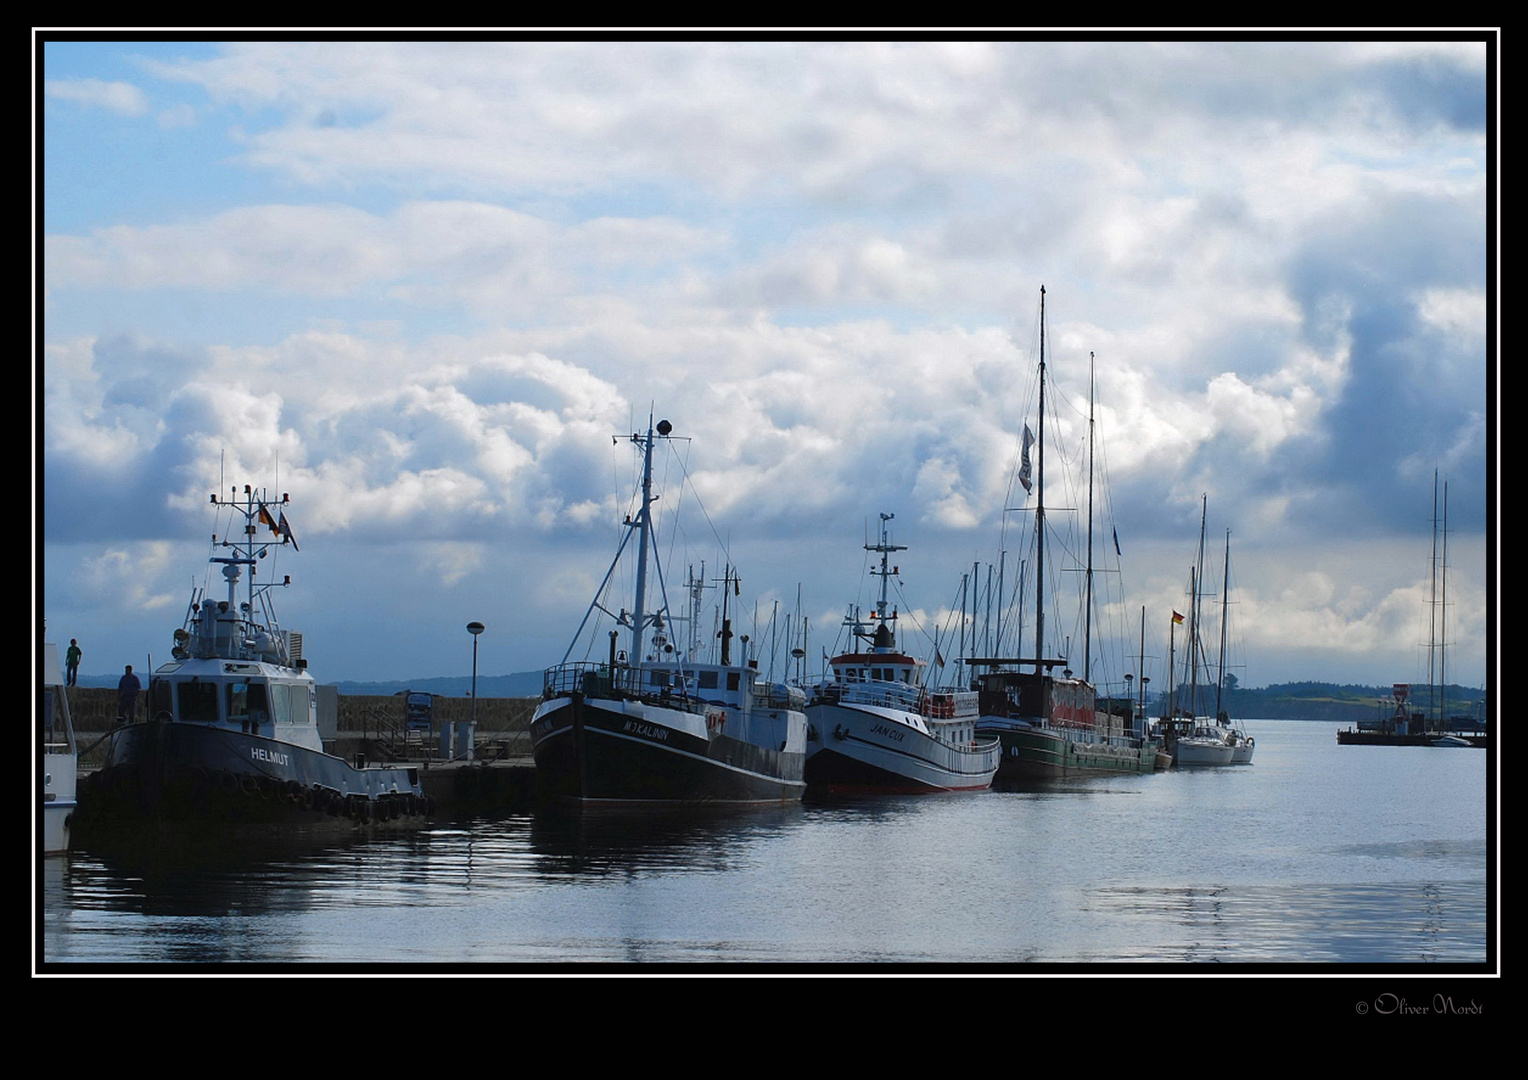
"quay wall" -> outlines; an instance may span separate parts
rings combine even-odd
[[[361,696],[339,695],[337,725],[339,733],[368,733],[386,725],[401,725],[403,721],[403,699],[399,696]],[[68,689],[71,715],[77,733],[104,732],[111,727],[116,715],[116,690],[108,688],[75,687]],[[479,732],[522,732],[527,730],[538,698],[480,698],[477,703],[476,718]],[[462,722],[473,718],[472,698],[435,696],[434,713],[436,721]],[[145,695],[140,694],[136,720],[147,719]]]

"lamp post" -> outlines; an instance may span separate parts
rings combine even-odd
[[[472,635],[473,645],[472,688],[471,720],[475,727],[476,717],[476,690],[477,668],[478,637],[485,630],[485,626],[480,622],[474,621],[467,624],[466,630]]]

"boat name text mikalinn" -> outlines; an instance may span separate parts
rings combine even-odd
[[[667,729],[635,721],[628,720],[625,725],[623,731],[659,741],[666,741],[669,733]]]

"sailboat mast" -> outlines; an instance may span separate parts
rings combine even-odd
[[[1227,636],[1227,618],[1229,571],[1229,542],[1230,532],[1229,527],[1226,532],[1225,564],[1223,577],[1221,633],[1216,700],[1216,717],[1218,723],[1222,712],[1222,698],[1224,687],[1225,659]]]
[[[1043,284],[1040,291],[1039,347],[1039,416],[1037,499],[1036,520],[1037,573],[1036,580],[1035,674],[1044,674],[1043,630],[1044,618],[1043,605],[1044,583],[1044,516],[1045,412],[1045,289]]]
[[[1439,648],[1439,689],[1438,720],[1441,727],[1447,715],[1446,708],[1446,621],[1447,609],[1446,592],[1447,570],[1447,515],[1448,481],[1443,483],[1442,538],[1442,549],[1440,575]]]
[[[1090,350],[1089,379],[1090,392],[1089,399],[1089,450],[1087,550],[1084,652],[1083,679],[1091,683],[1090,647],[1093,580],[1092,545],[1093,511],[1094,416],[1094,355]]]
[[[1139,710],[1140,716],[1145,717],[1145,688],[1147,680],[1144,673],[1144,645],[1146,614],[1146,609],[1143,604],[1141,620],[1141,644],[1140,659],[1138,667],[1140,704]]]
[[[1191,715],[1197,716],[1199,711],[1197,707],[1197,671],[1199,658],[1200,624],[1202,609],[1202,571],[1204,558],[1205,529],[1207,510],[1207,493],[1202,498],[1201,527],[1198,555],[1191,593],[1191,614],[1188,650],[1191,692],[1189,708]]]
[[[1429,714],[1436,720],[1435,692],[1436,678],[1435,668],[1437,633],[1437,539],[1438,517],[1438,474],[1435,468],[1434,487],[1432,549],[1430,560],[1431,587],[1429,611],[1429,639],[1428,656]]]

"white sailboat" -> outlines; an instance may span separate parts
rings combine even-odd
[[[1198,678],[1201,649],[1200,628],[1202,621],[1202,573],[1207,502],[1206,495],[1202,500],[1199,552],[1195,566],[1190,569],[1189,639],[1185,659],[1189,690],[1187,709],[1177,706],[1174,691],[1170,686],[1168,696],[1169,714],[1158,726],[1165,740],[1171,746],[1175,764],[1181,767],[1217,766],[1251,763],[1256,743],[1239,725],[1232,725],[1221,705],[1223,699],[1229,575],[1229,529],[1227,535],[1225,582],[1222,589],[1221,646],[1215,717],[1201,715],[1198,708],[1199,696]]]

